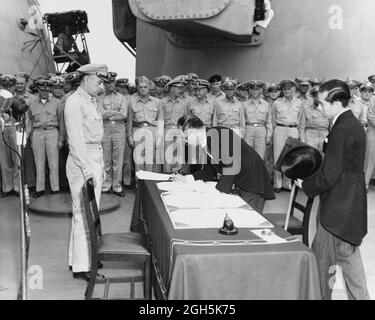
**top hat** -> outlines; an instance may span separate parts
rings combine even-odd
[[[322,157],[319,151],[313,147],[309,145],[303,143],[298,140],[291,137],[288,137],[284,147],[275,165],[275,169],[283,173],[287,177],[291,179],[301,179],[303,180],[313,175],[320,167],[322,163]]]

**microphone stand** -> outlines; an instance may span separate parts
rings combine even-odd
[[[28,212],[28,206],[30,202],[28,186],[24,182],[23,150],[26,145],[27,139],[25,131],[25,123],[24,118],[22,115],[18,126],[16,126],[16,131],[17,151],[20,156],[18,168],[19,180],[19,187],[20,217],[19,215],[20,221],[21,259],[21,277],[20,286],[18,294],[18,300],[27,300],[27,280],[28,258],[29,239],[31,230],[30,229],[30,224]]]

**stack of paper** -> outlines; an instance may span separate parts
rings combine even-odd
[[[162,174],[146,171],[140,170],[136,172],[136,174],[137,178],[141,180],[145,180],[164,181],[168,181],[171,177],[173,175],[167,174]]]
[[[178,192],[163,194],[162,195],[164,201],[166,206],[170,206],[180,208],[238,208],[242,206],[247,206],[246,202],[238,196],[221,193],[205,193],[193,191],[187,192]]]
[[[235,226],[239,228],[273,228],[273,225],[269,221],[253,210],[245,209],[235,208],[233,209],[182,209],[174,211],[170,214],[171,221],[175,228],[176,229],[208,228],[221,228],[226,214],[233,220]]]

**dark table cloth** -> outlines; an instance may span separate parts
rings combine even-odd
[[[154,288],[157,298],[168,299],[280,299],[321,299],[316,259],[311,250],[302,243],[298,241],[280,244],[268,244],[251,233],[249,228],[240,228],[238,234],[233,236],[228,236],[220,234],[217,229],[174,229],[160,196],[156,183],[151,181],[141,181],[138,188],[133,214],[131,230],[136,231],[142,230],[146,233],[152,254],[155,276]],[[272,230],[280,237],[292,239],[289,233],[278,227]]]

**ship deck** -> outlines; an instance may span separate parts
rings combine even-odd
[[[87,282],[82,280],[72,279],[72,273],[68,269],[67,256],[71,219],[67,217],[55,217],[30,214],[31,236],[29,259],[29,278],[28,299],[37,300],[83,300]],[[1,218],[0,229],[0,300],[13,300],[17,298],[20,274],[19,207],[19,199],[12,195],[12,197],[0,199],[0,214]],[[368,192],[368,233],[361,246],[361,252],[367,279],[370,296],[375,299],[375,190],[373,186]],[[117,210],[102,216],[102,225],[104,232],[121,232],[129,230],[133,205],[135,196],[133,190],[127,191],[126,198],[121,198],[121,206]],[[281,212],[286,210],[289,197],[289,192],[280,192],[275,200],[267,202],[264,212]],[[348,299],[340,276],[335,285],[333,299]],[[100,270],[103,274],[123,274],[124,270],[105,262],[104,269]],[[111,289],[112,297],[119,297],[128,289],[119,284],[115,284]],[[315,200],[310,234],[315,233],[315,217],[318,201]],[[126,265],[126,274],[137,274],[135,266],[130,263]],[[35,282],[35,275],[40,275],[42,270],[42,281]],[[95,290],[94,296],[99,294],[102,289],[99,284]],[[141,296],[141,286],[139,285],[136,291]]]

